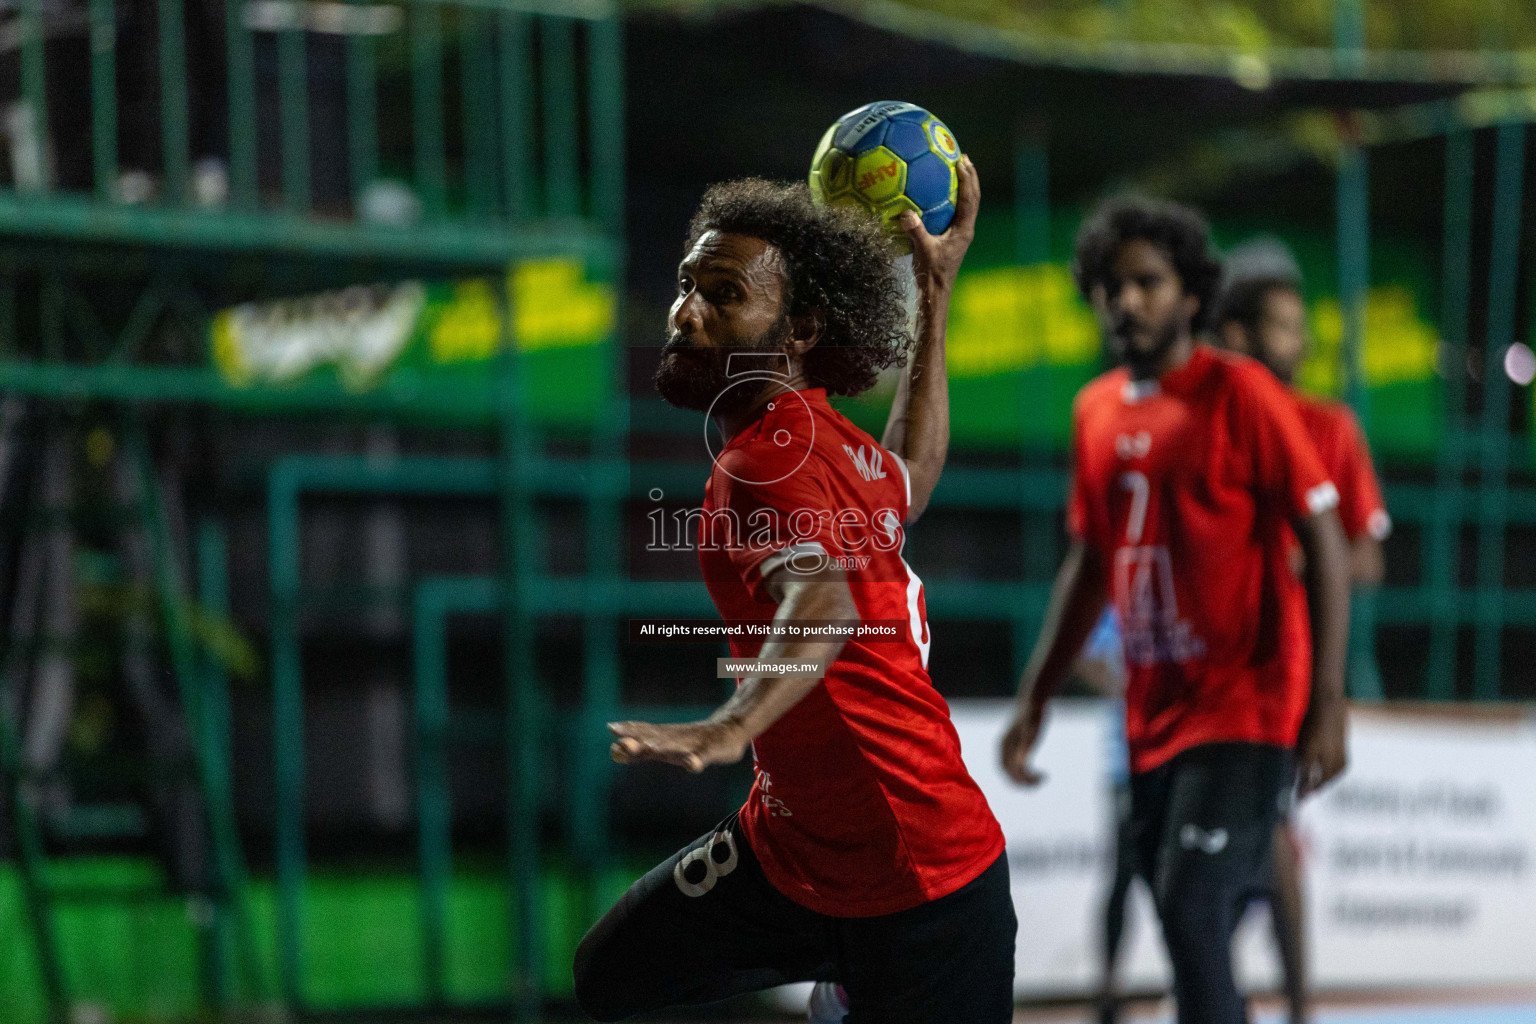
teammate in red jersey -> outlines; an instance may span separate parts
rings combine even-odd
[[[805,188],[746,181],[711,188],[693,221],[656,386],[669,403],[710,413],[723,435],[700,518],[700,563],[713,600],[727,624],[897,620],[899,634],[889,639],[732,639],[737,658],[829,661],[825,674],[747,672],[732,698],[706,721],[677,725],[615,722],[612,754],[619,761],[662,760],[695,770],[738,760],[751,745],[757,777],[745,805],[711,832],[646,874],[583,939],[574,964],[577,998],[587,1012],[602,1021],[806,979],[841,983],[851,1008],[847,1019],[865,1024],[999,1024],[1011,1020],[1015,921],[1000,829],[961,760],[958,737],[925,669],[929,642],[921,582],[901,557],[902,528],[925,508],[943,466],[949,433],[943,338],[950,290],[973,232],[980,191],[976,172],[965,160],[954,224],[937,238],[909,218],[918,309],[915,341],[908,331],[902,284],[892,269],[893,250],[870,219],[844,209],[814,207]],[[859,393],[911,353],[882,442],[877,442],[831,408],[827,395]]]
[[[1279,270],[1236,276],[1224,287],[1215,320],[1214,337],[1222,347],[1259,359],[1291,392],[1308,432],[1339,493],[1338,512],[1350,546],[1350,581],[1356,586],[1373,586],[1380,582],[1384,571],[1382,543],[1391,532],[1391,520],[1384,503],[1366,440],[1352,411],[1342,403],[1315,398],[1294,390],[1295,374],[1311,340],[1298,276]]]
[[[1295,373],[1310,341],[1299,275],[1287,252],[1267,254],[1255,250],[1250,261],[1239,250],[1229,257],[1229,278],[1220,297],[1212,334],[1221,347],[1257,358],[1288,388],[1293,388]],[[1349,543],[1351,585],[1370,587],[1379,583],[1383,573],[1382,543],[1392,528],[1365,440],[1353,413],[1344,404],[1316,399],[1292,390],[1302,421],[1339,493],[1339,516]],[[1310,1018],[1306,965],[1302,870],[1296,838],[1287,820],[1275,830],[1272,853],[1273,878],[1265,887],[1283,970],[1283,979],[1291,1024],[1304,1024]],[[1245,271],[1245,262],[1260,262],[1264,254],[1271,257]]]
[[[1127,677],[1126,710],[1132,777],[1132,823],[1142,872],[1150,881],[1171,960],[1180,1024],[1237,1024],[1247,1016],[1231,970],[1231,934],[1261,864],[1296,768],[1304,791],[1314,790],[1342,772],[1345,761],[1344,647],[1348,616],[1345,542],[1334,507],[1338,497],[1286,392],[1259,363],[1196,344],[1221,274],[1203,220],[1191,210],[1147,200],[1117,200],[1100,207],[1078,234],[1075,275],[1126,364],[1086,385],[1075,402],[1068,526],[1072,538],[1036,648],[1021,678],[1018,709],[1001,745],[1004,768],[1020,783],[1041,781],[1028,762],[1040,732],[1046,702],[1074,660],[1109,596],[1120,614]],[[1307,554],[1305,587],[1288,568],[1289,523]]]

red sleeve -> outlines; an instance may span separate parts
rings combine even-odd
[[[716,464],[712,481],[715,513],[722,535],[729,532],[730,540],[724,546],[732,569],[757,602],[774,603],[763,587],[763,579],[787,561],[809,570],[818,567],[822,556],[836,554],[842,549],[835,539],[835,514],[821,463],[813,457],[793,466],[784,460],[783,450],[764,444],[751,444],[726,452]],[[701,545],[712,538],[701,538]]]
[[[1340,428],[1341,465],[1336,474],[1340,495],[1340,517],[1347,536],[1352,541],[1365,534],[1382,541],[1391,533],[1392,522],[1385,506],[1366,440],[1355,416],[1345,407],[1339,410]]]
[[[1293,398],[1267,371],[1255,364],[1240,371],[1238,382],[1245,393],[1239,403],[1239,410],[1252,442],[1248,449],[1252,457],[1255,486],[1268,500],[1278,502],[1292,520],[1304,519],[1338,505],[1339,495],[1309,435]]]

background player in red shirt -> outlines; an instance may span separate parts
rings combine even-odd
[[[1142,873],[1150,880],[1172,964],[1180,1024],[1237,1024],[1247,1015],[1231,971],[1231,935],[1245,897],[1252,888],[1298,767],[1303,791],[1312,791],[1342,772],[1345,761],[1344,651],[1348,617],[1345,541],[1334,508],[1337,497],[1288,395],[1259,363],[1196,344],[1221,274],[1203,221],[1193,210],[1135,198],[1105,203],[1080,229],[1075,276],[1126,364],[1086,385],[1074,403],[1072,491],[1067,512],[1071,540],[1039,640],[1021,679],[1017,715],[1003,739],[1002,764],[1014,779],[1030,785],[1042,779],[1029,765],[1047,701],[1071,666],[1109,595],[1120,614],[1127,680],[1127,739],[1131,757],[1132,823]],[[1289,524],[1307,552],[1305,588],[1288,566]]]
[[[710,413],[723,435],[700,519],[700,563],[713,600],[727,624],[893,620],[902,628],[890,640],[732,639],[733,657],[830,660],[825,675],[746,673],[732,698],[706,721],[682,724],[614,723],[612,753],[617,761],[662,760],[695,770],[738,760],[751,744],[757,776],[742,810],[641,878],[583,939],[574,964],[577,1000],[602,1021],[806,979],[842,983],[853,1020],[865,1024],[1002,1024],[1012,1019],[1015,922],[1000,828],[961,761],[958,737],[926,671],[928,636],[920,581],[901,557],[902,528],[923,510],[942,470],[949,437],[943,338],[950,291],[973,232],[980,192],[976,172],[964,160],[955,222],[938,238],[909,217],[918,306],[915,341],[908,332],[903,286],[893,270],[894,250],[870,219],[843,209],[813,207],[805,187],[743,181],[711,188],[693,220],[656,384],[670,403]],[[827,394],[856,394],[912,353],[880,444],[831,408]]]
[[[1343,403],[1316,398],[1294,390],[1295,374],[1311,342],[1298,274],[1279,266],[1244,271],[1240,260],[1223,289],[1212,335],[1223,348],[1251,356],[1265,365],[1290,391],[1317,450],[1339,493],[1338,513],[1350,545],[1350,582],[1356,587],[1379,585],[1384,572],[1382,543],[1391,532],[1391,520],[1384,503],[1366,439],[1353,412]]]
[[[1257,358],[1291,391],[1305,426],[1339,494],[1338,511],[1350,548],[1350,583],[1357,588],[1378,585],[1383,575],[1382,542],[1392,529],[1365,439],[1351,410],[1341,403],[1317,399],[1293,390],[1295,374],[1310,342],[1299,272],[1289,254],[1278,244],[1253,243],[1229,254],[1226,278],[1213,326],[1212,335],[1221,347]],[[1268,894],[1277,944],[1280,951],[1291,1024],[1304,1024],[1309,1018],[1300,858],[1296,839],[1287,820],[1276,829],[1273,846],[1273,884]]]

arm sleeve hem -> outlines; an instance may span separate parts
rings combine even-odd
[[[759,578],[764,580],[779,569],[794,562],[796,558],[815,555],[825,560],[827,556],[826,549],[818,542],[812,541],[794,544],[774,552],[769,553],[757,563],[755,569]]]
[[[1325,481],[1308,490],[1305,494],[1305,503],[1310,514],[1316,515],[1328,510],[1336,508],[1339,504],[1339,494],[1334,484],[1330,481]]]

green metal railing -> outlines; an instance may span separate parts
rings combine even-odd
[[[1506,533],[1511,525],[1530,525],[1531,491],[1511,487],[1510,381],[1503,361],[1514,336],[1523,213],[1524,151],[1530,110],[1510,106],[1493,128],[1495,144],[1485,335],[1483,339],[1481,414],[1475,431],[1472,427],[1466,373],[1472,286],[1474,189],[1474,132],[1460,125],[1453,110],[1441,109],[1435,123],[1445,131],[1445,183],[1442,252],[1442,347],[1444,422],[1432,493],[1415,492],[1415,499],[1392,507],[1395,518],[1410,510],[1431,510],[1424,531],[1421,593],[1401,605],[1393,599],[1400,621],[1418,621],[1429,627],[1430,644],[1422,693],[1430,699],[1454,698],[1459,627],[1471,624],[1474,638],[1472,693],[1479,700],[1495,700],[1503,696],[1502,639],[1507,626],[1530,626],[1530,594],[1505,587]],[[1462,525],[1476,525],[1475,584],[1470,594],[1459,585]],[[1476,485],[1466,483],[1467,470],[1477,471]]]
[[[17,235],[310,252],[318,244],[368,258],[512,259],[533,232],[548,241],[610,237],[619,223],[622,170],[621,59],[613,4],[602,1],[562,4],[485,0],[414,0],[398,5],[225,5],[223,54],[191,51],[183,0],[158,0],[155,10],[159,198],[129,207],[121,204],[120,11],[108,0],[89,0],[89,54],[75,72],[89,81],[89,182],[61,182],[45,159],[0,200],[0,233]],[[50,59],[42,0],[26,0],[19,13],[22,94],[41,154],[51,153],[63,115],[49,107],[45,84]],[[406,183],[421,205],[421,222],[402,227],[365,223],[366,196],[386,176]],[[227,96],[227,138],[195,136],[188,112],[192,81],[206,91]],[[317,148],[347,165],[350,196],[316,197],[313,158]],[[224,161],[228,198],[195,196],[192,161],[207,156]],[[345,72],[337,86],[309,74],[336,35],[344,36]],[[403,87],[408,97],[408,138],[379,117],[381,93]],[[346,138],[317,140],[311,127],[317,103],[345,110]],[[265,178],[263,154],[262,141],[275,142],[276,180]],[[263,119],[276,111],[275,133],[262,135]],[[288,12],[278,21],[261,22],[262,11]],[[276,74],[262,73],[268,56]],[[579,80],[585,70],[587,104]]]
[[[84,141],[91,157],[84,178],[53,174],[47,160],[0,195],[0,389],[46,401],[199,404],[242,414],[362,414],[492,430],[499,455],[486,465],[411,467],[393,483],[362,489],[487,494],[498,500],[503,542],[496,603],[507,638],[508,841],[516,957],[508,985],[519,1019],[535,1019],[540,1005],[537,795],[543,745],[522,568],[537,544],[524,468],[536,447],[521,407],[510,309],[501,307],[502,353],[496,373],[447,387],[408,377],[359,393],[319,380],[279,389],[233,387],[200,359],[147,362],[143,346],[172,311],[191,337],[208,338],[209,303],[196,296],[198,263],[206,253],[210,287],[228,261],[259,253],[282,272],[261,278],[257,287],[291,288],[311,267],[367,284],[429,267],[436,273],[504,274],[512,261],[569,255],[622,281],[623,63],[621,25],[609,0],[410,0],[402,4],[260,5],[226,2],[222,55],[193,50],[183,0],[159,0],[153,10],[155,125],[125,123],[119,10],[107,0],[89,0],[89,51],[78,67],[52,68],[42,0],[25,0],[18,15],[22,95],[44,155],[59,141]],[[281,462],[272,475],[273,681],[276,768],[279,996],[292,1008],[305,1009],[302,937],[304,875],[302,678],[299,669],[298,494],[309,486],[329,486],[333,467]],[[231,838],[226,693],[221,674],[187,644],[186,602],[167,599],[161,607],[185,710],[199,738],[200,778],[212,798],[212,831]],[[209,1003],[220,1007],[262,996],[249,943],[239,849],[222,845],[214,855],[230,903],[217,908],[209,940]],[[88,140],[59,140],[65,112],[49,109],[45,80],[63,72],[89,80]],[[582,492],[601,506],[588,522],[601,580],[618,579],[619,506],[611,495]],[[223,531],[211,521],[198,532],[201,596],[209,607],[223,606]],[[35,929],[56,1017],[70,1013],[45,893],[40,894]],[[89,293],[98,278],[136,281],[143,297],[115,322],[102,321]],[[227,138],[199,136],[188,113],[193,89],[227,97]],[[621,400],[607,408],[593,434],[593,457],[615,463],[628,410]],[[421,209],[393,223],[367,213],[386,179],[404,187]],[[597,641],[587,675],[594,695],[618,693],[617,646]],[[125,168],[124,129],[155,132],[158,167]],[[211,155],[225,162],[228,197],[197,195],[193,162]],[[120,185],[125,169],[158,173],[159,196],[129,204]],[[37,328],[18,322],[17,294],[41,274]],[[323,105],[344,112],[345,138],[317,138],[315,113]],[[315,156],[346,164],[344,196],[327,193]],[[311,70],[334,53],[343,54],[344,72],[334,80]],[[181,586],[161,561],[160,588]],[[607,846],[600,829],[585,852]]]
[[[259,1000],[262,995],[250,915],[245,902],[245,864],[236,829],[230,781],[227,698],[219,670],[201,652],[192,631],[191,602],[182,560],[174,544],[142,420],[132,411],[122,424],[124,471],[132,480],[133,497],[114,512],[121,528],[139,531],[148,564],[148,587],[158,607],[179,709],[189,742],[189,774],[206,818],[212,877],[206,894],[208,915],[197,925],[207,950],[210,990],[219,1006],[233,1002],[235,990],[223,969],[227,959],[239,958],[245,999]],[[17,857],[51,1018],[69,1020],[73,989],[62,959],[52,907],[58,901],[99,898],[99,894],[61,889],[50,879],[41,823],[33,805],[37,781],[18,757],[12,699],[8,696],[0,713],[0,752],[19,845]],[[208,607],[223,610],[222,551],[210,542],[201,546],[202,591]],[[113,806],[111,815],[96,814],[92,828],[74,831],[77,836],[132,834],[138,809],[132,805]],[[7,648],[1,690],[7,692],[29,645],[20,643]],[[145,893],[130,890],[114,895],[130,900]],[[68,831],[54,822],[53,832]]]
[[[238,846],[226,853],[223,874],[228,891],[225,900],[215,902],[204,959],[208,978],[207,988],[214,1007],[227,1011],[240,1003],[242,991],[249,999],[265,991],[259,954],[252,941],[255,928],[246,896],[248,878]],[[233,814],[234,802],[230,696],[226,669],[217,658],[203,656],[197,715],[208,787],[222,813],[230,816],[215,827],[226,835],[237,835]],[[199,524],[196,540],[199,602],[204,613],[227,620],[229,614],[227,554],[227,538],[219,522],[209,519]],[[232,978],[230,964],[237,965]]]
[[[1477,571],[1478,585],[1478,610],[1475,649],[1474,692],[1479,699],[1491,700],[1500,697],[1503,609],[1505,534],[1507,518],[1510,441],[1509,418],[1509,377],[1505,370],[1505,351],[1513,341],[1524,169],[1525,124],[1509,123],[1497,127],[1493,220],[1490,260],[1487,329],[1484,346],[1481,489],[1479,498]]]
[[[499,609],[500,583],[493,577],[427,577],[416,584],[412,604],[415,707],[415,753],[423,967],[429,1001],[434,1005],[447,1005],[447,971],[448,897],[452,872],[450,791],[447,782],[447,752],[452,730],[448,692],[446,626],[449,615],[491,614]],[[616,696],[594,687],[602,662],[589,645],[584,670],[586,685],[581,703],[565,724],[572,754],[563,767],[571,779],[571,795],[564,808],[568,846],[579,855],[593,829],[606,836],[607,758],[590,750],[594,714],[654,721],[684,720],[708,715],[709,708],[620,706]],[[578,580],[543,579],[526,581],[528,601],[535,616],[578,613],[600,616],[607,625],[615,615],[664,614],[705,617],[714,611],[702,584],[630,584],[618,587],[595,585],[590,577]],[[548,727],[556,718],[542,697],[535,697],[541,709],[537,718]],[[601,739],[605,733],[598,725],[595,734]]]

